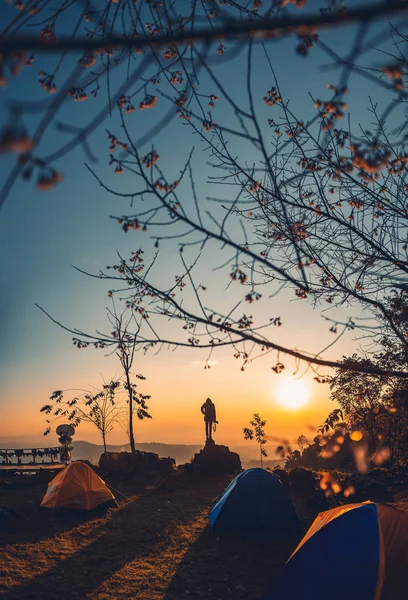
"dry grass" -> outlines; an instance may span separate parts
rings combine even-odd
[[[11,529],[2,534],[2,549],[0,553],[0,595],[1,599],[76,600],[83,599],[102,600],[181,600],[188,598],[195,600],[258,599],[273,576],[279,572],[299,539],[272,539],[261,541],[246,541],[217,539],[208,529],[208,512],[229,481],[225,478],[195,481],[174,473],[164,481],[144,488],[120,488],[126,498],[119,499],[119,508],[100,514],[73,514],[59,515],[36,510],[47,485],[30,488],[0,489],[0,506],[15,506],[19,514],[26,516],[15,521]],[[407,495],[400,493],[397,504],[407,511]],[[305,529],[315,515],[312,510],[306,516]]]
[[[219,540],[207,530],[209,509],[228,484],[227,478],[204,481],[189,480],[175,473],[165,481],[138,491],[121,488],[127,499],[119,499],[119,508],[100,515],[68,514],[63,516],[36,510],[47,486],[24,489],[1,490],[1,505],[15,506],[19,514],[32,514],[26,518],[17,520],[3,536],[3,547],[0,560],[0,596],[5,599],[77,600],[88,598],[95,600],[133,599],[154,600],[244,598],[258,598],[273,574],[280,569],[296,541],[246,542]]]

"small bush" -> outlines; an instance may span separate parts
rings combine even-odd
[[[294,489],[312,493],[316,490],[316,476],[314,471],[302,467],[298,467],[289,471],[289,476],[290,486]]]
[[[392,494],[385,484],[375,480],[370,476],[361,474],[351,475],[348,481],[355,488],[355,494],[349,499],[353,502],[359,502],[367,500],[380,501],[393,501],[393,496]]]
[[[173,472],[175,469],[175,461],[171,458],[159,458],[157,454],[149,452],[136,451],[136,453],[124,452],[113,452],[103,453],[100,458],[99,465],[99,471],[102,477],[110,479],[130,480],[145,479],[152,475],[159,473],[166,474]]]
[[[288,472],[284,469],[277,467],[272,470],[273,474],[277,476],[280,480],[284,487],[289,487],[290,483],[290,477]]]
[[[386,483],[391,477],[392,479],[392,474],[388,469],[379,467],[375,467],[375,468],[369,471],[368,476],[372,479],[379,482]]]

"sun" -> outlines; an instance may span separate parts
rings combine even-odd
[[[279,404],[287,410],[296,410],[301,408],[307,404],[310,395],[310,391],[306,383],[301,379],[295,379],[285,378],[278,382],[275,391],[275,396]]]

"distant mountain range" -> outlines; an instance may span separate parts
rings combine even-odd
[[[36,436],[26,436],[10,437],[6,438],[4,437],[0,437],[0,448],[4,449],[7,448],[21,449],[34,448],[40,448],[50,446],[50,447],[59,446],[58,441],[55,435],[45,437],[38,435]]]
[[[146,452],[152,452],[162,457],[169,457],[174,458],[177,464],[181,464],[187,462],[193,457],[194,453],[198,452],[202,447],[197,445],[167,444],[151,442],[153,443],[142,443],[136,444],[136,449]],[[83,441],[74,441],[73,446],[72,457],[74,460],[85,459],[97,464],[100,457],[104,450],[102,445],[97,445]],[[130,451],[130,444],[124,445],[107,445],[108,452]]]
[[[193,456],[197,452],[203,447],[199,445],[167,444],[151,442],[153,443],[142,443],[136,444],[136,448],[142,451],[155,453],[162,457],[171,457],[175,459],[177,464],[188,462]],[[59,446],[58,442],[49,437],[41,438],[24,436],[19,438],[0,438],[0,448],[24,449],[41,448],[49,446]],[[93,463],[98,463],[100,457],[104,450],[103,445],[94,444],[86,441],[75,440],[72,445],[73,446],[72,455],[73,460],[88,460]],[[121,445],[107,445],[107,450],[111,452],[130,451],[130,444],[123,444]]]
[[[174,458],[177,464],[182,464],[190,461],[194,454],[200,451],[204,447],[201,445],[166,444],[164,443],[150,442],[152,443],[142,443],[136,444],[136,448],[142,451],[155,453],[162,457],[169,457]],[[74,460],[85,459],[98,464],[100,456],[103,452],[103,446],[83,441],[74,441],[73,446],[72,457]],[[245,466],[249,463],[255,467],[258,461],[253,459],[258,457],[258,451],[244,446],[231,446],[230,450],[239,454],[242,462]],[[130,446],[128,444],[119,446],[111,445],[106,446],[109,452],[130,451]],[[269,461],[274,466],[282,461],[276,460]]]
[[[168,444],[156,442],[142,443],[136,444],[136,448],[142,451],[155,453],[162,457],[169,457],[174,458],[177,464],[182,464],[190,461],[193,456],[202,449],[203,445],[181,444]],[[27,449],[58,445],[58,443],[49,438],[31,438],[27,436],[19,438],[0,438],[0,448]],[[96,465],[103,451],[103,446],[84,441],[76,440],[73,443],[72,460],[88,460]],[[244,467],[258,465],[258,449],[251,446],[231,446],[230,450],[239,454]],[[129,443],[124,445],[107,445],[108,452],[130,451]],[[275,466],[283,461],[275,460],[268,460],[268,466]]]

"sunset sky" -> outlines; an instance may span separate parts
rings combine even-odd
[[[65,180],[52,191],[38,192],[32,183],[18,181],[0,213],[1,281],[0,308],[1,361],[0,370],[0,439],[41,435],[45,425],[44,416],[38,411],[55,389],[84,388],[121,375],[118,359],[102,350],[79,350],[73,346],[70,334],[60,329],[35,307],[35,302],[64,324],[87,331],[106,330],[107,285],[79,274],[72,266],[93,272],[115,262],[117,251],[126,257],[141,244],[151,253],[154,245],[148,233],[132,232],[125,234],[110,215],[128,211],[127,203],[111,196],[98,186],[84,166],[86,158],[80,149],[60,160],[57,165]],[[312,437],[311,427],[317,428],[334,406],[330,401],[328,386],[313,382],[313,372],[307,371],[302,380],[310,393],[306,404],[295,410],[283,405],[277,393],[277,383],[283,378],[291,378],[296,364],[285,358],[286,373],[278,376],[271,370],[272,358],[261,357],[241,371],[241,363],[233,358],[231,350],[221,348],[213,355],[210,369],[204,370],[205,352],[186,348],[173,351],[164,348],[156,355],[152,352],[137,355],[134,371],[147,377],[140,390],[153,396],[149,404],[153,420],[135,423],[135,442],[200,443],[205,438],[200,406],[209,395],[215,402],[219,421],[216,441],[227,444],[243,444],[242,430],[256,411],[267,419],[267,436],[294,439],[301,434]],[[328,60],[317,47],[306,60],[294,53],[295,41],[290,39],[271,45],[271,55],[279,83],[293,110],[306,119],[314,112],[309,94],[324,97],[326,83],[337,83],[337,73],[320,67],[330,65]],[[333,340],[319,309],[293,301],[293,293],[283,292],[261,308],[264,314],[281,317],[283,324],[276,338],[293,347],[317,353]],[[192,144],[190,131],[177,118],[154,141],[168,170],[178,173]],[[118,116],[115,111],[112,117],[92,135],[90,142],[100,162],[93,167],[107,184],[125,189],[133,182],[126,172],[119,181],[110,165],[106,129],[119,133]],[[379,89],[351,76],[348,103],[353,122],[369,126],[371,117],[366,109],[371,95],[380,103],[386,99]],[[11,98],[43,99],[45,93],[38,84],[38,65],[34,65],[0,92],[3,107]],[[200,266],[212,302],[234,292],[225,290],[228,283],[213,267],[219,256]],[[232,95],[239,97],[242,89],[242,59],[238,58],[216,71]],[[60,120],[75,125],[85,124],[94,112],[94,103],[90,100],[84,103],[67,102]],[[212,193],[206,181],[209,173],[202,144],[197,138],[194,162],[198,192],[204,198]],[[342,54],[347,53],[356,30],[349,27],[337,32],[322,32],[321,37]],[[160,99],[153,111],[136,111],[129,122],[135,137],[152,125],[160,109]],[[350,354],[360,345],[349,331],[325,356],[334,359]],[[177,247],[169,242],[161,247],[161,269],[176,273]],[[50,152],[65,134],[51,130],[39,149],[44,154]],[[75,438],[100,443],[99,432],[82,423]],[[267,90],[271,86],[270,75],[265,76],[265,65],[260,61],[254,76]],[[0,155],[0,184],[4,181],[15,159]],[[109,437],[109,443],[126,443],[125,433],[118,427]],[[356,309],[345,307],[337,316],[342,319],[356,313]],[[230,118],[219,104],[216,115],[218,122]],[[364,59],[374,66],[380,61],[375,51]],[[0,15],[8,17],[9,6],[2,5]],[[302,375],[305,367],[301,365],[295,377]],[[46,443],[56,442],[53,434]]]

